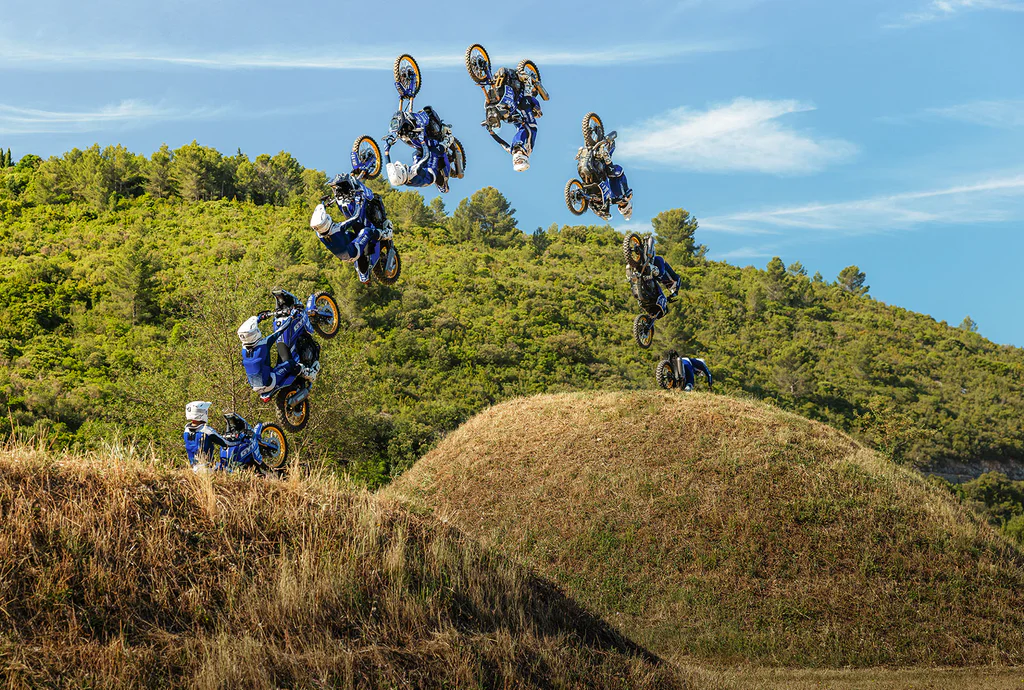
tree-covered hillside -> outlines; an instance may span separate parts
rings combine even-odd
[[[655,222],[660,247],[684,276],[685,290],[658,328],[653,350],[641,351],[629,333],[635,312],[620,258],[621,236],[608,226],[556,226],[525,233],[516,225],[514,208],[497,190],[484,188],[446,214],[443,204],[375,183],[397,227],[396,243],[403,256],[403,275],[394,288],[358,285],[352,268],[326,253],[307,224],[313,201],[323,190],[324,174],[300,167],[290,155],[228,157],[194,144],[144,158],[118,148],[78,150],[47,161],[28,156],[0,170],[0,404],[6,425],[44,429],[57,444],[90,443],[115,433],[130,434],[171,454],[179,452],[184,403],[200,397],[253,418],[272,416],[245,384],[234,330],[246,317],[270,305],[269,288],[282,286],[304,297],[316,288],[335,291],[346,318],[340,336],[324,345],[324,373],[313,388],[313,422],[297,439],[303,448],[376,485],[409,465],[444,433],[487,405],[518,395],[579,389],[648,388],[660,353],[670,347],[707,358],[722,392],[760,397],[853,433],[899,461],[1024,461],[1024,350],[992,344],[976,333],[870,299],[856,267],[830,282],[775,259],[765,271],[708,261],[694,239],[697,222],[682,210],[664,212]]]

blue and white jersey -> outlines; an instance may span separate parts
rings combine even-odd
[[[207,424],[204,424],[200,427],[186,425],[183,436],[189,464],[194,467],[200,462],[212,460],[216,457],[215,451],[217,446],[224,446],[228,443],[217,431]]]

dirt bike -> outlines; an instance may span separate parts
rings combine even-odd
[[[465,149],[459,140],[453,136],[451,126],[443,122],[437,113],[429,106],[425,106],[422,111],[414,112],[414,100],[422,85],[422,76],[417,62],[411,55],[403,54],[396,59],[394,66],[395,86],[399,93],[399,109],[392,118],[388,133],[384,138],[386,156],[397,140],[401,139],[408,144],[413,145],[409,135],[403,136],[399,130],[403,121],[411,121],[420,135],[423,145],[436,146],[439,158],[438,164],[442,168],[436,171],[437,176],[443,175],[444,180],[451,178],[461,179],[465,176],[466,162]],[[446,184],[440,191],[447,192]]]
[[[289,449],[287,440],[282,429],[275,424],[267,423],[258,423],[254,427],[238,414],[233,412],[224,414],[226,429],[223,437],[228,444],[220,449],[221,466],[230,471],[236,468],[250,468],[261,475],[280,475],[286,467]]]
[[[615,147],[616,132],[605,133],[602,121],[596,113],[590,112],[583,118],[582,129],[585,146],[580,148],[576,156],[579,178],[571,180],[566,184],[564,194],[567,207],[570,212],[578,216],[583,215],[589,207],[599,217],[606,221],[611,219],[611,204],[620,202],[613,193],[609,180],[613,167],[610,163]],[[614,166],[620,173],[622,169]]]
[[[696,387],[695,375],[700,375],[706,379],[708,389],[712,390],[712,375],[703,359],[688,357],[682,357],[674,350],[669,352],[667,356],[658,363],[655,374],[656,380],[659,386],[664,389],[679,388],[686,391],[692,390]]]
[[[467,70],[475,83],[480,86],[485,96],[485,118],[482,124],[494,140],[507,152],[511,152],[511,145],[498,134],[503,122],[519,125],[526,119],[532,123],[534,116],[529,107],[524,117],[523,110],[526,101],[536,104],[532,97],[534,93],[545,101],[549,100],[549,96],[541,81],[539,69],[533,61],[525,59],[519,62],[513,76],[518,76],[519,80],[508,79],[512,71],[503,68],[497,71],[493,71],[488,53],[481,44],[474,44],[467,49],[465,59]],[[518,80],[518,84],[505,83]]]
[[[632,292],[643,312],[634,318],[633,329],[634,339],[641,348],[647,349],[652,345],[655,329],[655,321],[667,315],[669,299],[665,296],[655,274],[654,261],[654,236],[649,237],[645,240],[635,233],[631,233],[623,240],[623,255]]]
[[[340,324],[340,312],[336,300],[328,292],[314,292],[303,305],[295,295],[285,290],[275,289],[273,293],[276,303],[275,309],[262,312],[246,320],[237,331],[242,344],[242,363],[252,389],[266,402],[274,400],[278,421],[291,432],[302,431],[309,419],[309,396],[320,369],[320,346],[313,337],[314,333],[326,339],[332,338],[337,334]],[[290,361],[298,364],[283,371],[271,365],[271,351],[276,348],[279,363]],[[274,329],[269,335],[263,336],[258,323],[272,319]]]

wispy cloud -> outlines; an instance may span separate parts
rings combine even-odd
[[[1018,100],[994,100],[976,101],[939,108],[931,108],[925,111],[925,115],[964,122],[988,127],[1001,128],[1024,127],[1024,99]]]
[[[390,70],[400,50],[350,50],[343,53],[297,53],[293,51],[271,51],[228,53],[187,53],[171,50],[141,50],[115,47],[82,49],[71,49],[50,46],[45,50],[8,43],[0,46],[0,64],[24,67],[89,67],[120,64],[141,67],[172,66],[217,69],[310,69],[333,70]],[[601,66],[625,63],[654,63],[674,60],[688,55],[736,50],[742,47],[739,43],[725,41],[681,41],[669,43],[624,44],[599,49],[532,50],[528,48],[517,49],[514,55],[496,51],[491,53],[492,63],[515,63],[525,54],[540,65]],[[422,67],[444,68],[464,65],[464,49],[453,49],[447,52],[419,53],[414,55]]]
[[[997,10],[1019,12],[1024,12],[1024,3],[1020,0],[932,0],[913,12],[903,14],[899,20],[885,25],[885,28],[906,28],[939,20],[950,19],[959,14],[970,11],[985,10]]]
[[[769,232],[790,234],[803,231],[822,231],[849,235],[911,229],[926,224],[972,224],[1024,219],[1024,172],[940,189],[873,197],[850,201],[775,208],[708,217],[701,220],[701,228],[706,231],[758,234]]]
[[[310,114],[336,111],[339,105],[351,99],[331,99],[311,103],[287,105],[261,109],[241,106],[237,104],[221,104],[216,106],[178,107],[135,100],[125,100],[90,110],[60,111],[21,107],[0,103],[0,134],[23,135],[88,132],[109,129],[139,127],[150,123],[187,120],[207,120],[228,117],[247,120]]]
[[[139,125],[145,122],[215,117],[226,112],[225,108],[176,109],[134,100],[126,100],[93,110],[59,111],[26,108],[0,104],[0,134],[34,134],[87,132],[121,126]]]
[[[710,251],[711,258],[722,261],[732,261],[766,258],[776,255],[777,251],[774,246],[744,246],[738,248],[722,252]]]
[[[814,111],[814,106],[793,100],[768,101],[739,98],[726,105],[716,105],[705,111],[696,111],[684,106],[623,130],[618,140],[617,151],[622,158],[640,164],[667,166],[674,169],[710,172],[750,171],[783,174],[809,173],[852,157],[857,151],[856,145],[840,139],[816,138],[811,134],[788,127],[778,120],[790,114]]]
[[[1005,128],[1024,127],[1024,99],[995,99],[972,101],[948,106],[927,108],[908,115],[882,116],[877,121],[886,123],[904,125],[924,121],[949,120],[995,128]]]

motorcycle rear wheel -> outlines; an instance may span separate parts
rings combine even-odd
[[[311,320],[313,327],[317,334],[327,339],[333,338],[337,334],[340,324],[340,310],[335,298],[328,292],[316,292],[313,299],[314,307],[318,313]],[[322,314],[321,310],[331,312],[329,317]]]
[[[634,339],[641,348],[648,349],[653,342],[655,327],[653,318],[646,314],[640,314],[634,319],[633,331]]]
[[[472,79],[478,84],[485,84],[491,71],[489,56],[483,46],[478,44],[473,44],[467,50],[465,56],[465,63],[468,71]]]
[[[676,381],[674,373],[672,370],[670,359],[663,359],[658,364],[656,370],[656,379],[659,386],[663,389],[667,390],[676,387]]]
[[[396,58],[394,65],[393,72],[395,83],[401,97],[406,98],[415,98],[419,91],[422,84],[421,72],[417,62],[411,55],[404,54]]]
[[[588,200],[581,182],[576,179],[572,179],[566,184],[565,191],[565,200],[568,210],[576,216],[584,215],[588,207]]]
[[[353,142],[352,154],[355,164],[361,164],[368,161],[373,160],[372,165],[366,169],[366,177],[369,179],[375,179],[380,175],[382,168],[382,155],[378,144],[373,138],[367,135],[363,135]]]
[[[594,146],[605,138],[605,132],[602,120],[595,112],[588,112],[585,116],[582,122],[582,132],[585,144],[589,148]]]
[[[261,442],[261,453],[265,465],[272,470],[277,471],[281,471],[286,467],[289,449],[287,439],[282,429],[277,424],[267,424],[263,426],[261,434],[261,441],[265,438],[276,443],[278,450],[272,454],[264,453],[263,450],[264,447]]]
[[[635,233],[631,233],[624,238],[622,250],[625,263],[635,270],[640,270],[644,262],[644,244],[642,239]]]
[[[535,82],[541,82],[541,71],[538,69],[537,64],[534,60],[519,60],[519,63],[515,70],[517,72],[528,72]]]
[[[393,245],[388,247],[387,254],[382,255],[373,269],[373,273],[382,284],[390,286],[397,282],[401,273],[401,260],[400,255]],[[395,261],[394,265],[390,271],[387,270],[387,265],[391,250],[395,252]]]
[[[309,419],[309,404],[308,397],[296,406],[290,406],[287,401],[299,392],[299,386],[293,385],[278,393],[275,399],[276,416],[281,425],[290,431],[295,432],[301,431],[307,424]]]

